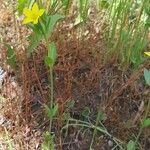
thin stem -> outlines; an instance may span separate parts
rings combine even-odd
[[[143,128],[141,127],[139,132],[136,138],[135,143],[136,145],[143,131]]]
[[[92,148],[92,146],[94,142],[95,136],[97,133],[97,128],[96,129],[95,127],[93,134],[90,146],[89,150],[90,149],[91,150]],[[98,125],[99,120],[100,116],[100,111],[98,111],[97,118],[96,117],[96,122],[95,126],[97,127]]]
[[[122,143],[123,145],[122,141],[121,141],[118,139],[114,137],[110,134],[109,134],[107,130],[100,127],[94,125],[90,123],[83,121],[74,119],[70,118],[72,119],[69,119],[69,121],[74,121],[77,123],[72,123],[65,125],[62,129],[62,130],[68,128],[70,126],[78,126],[85,127],[93,129],[95,129],[100,132],[110,137],[111,138],[113,138],[113,140],[116,144],[121,150],[123,149],[121,145]]]
[[[150,99],[148,102],[147,109],[146,110],[144,119],[146,119],[150,110]]]
[[[143,121],[144,120],[147,118],[149,111],[150,105],[150,101],[149,99],[148,104],[145,114]],[[143,131],[143,127],[140,127],[140,130],[137,136],[135,143],[137,143]]]
[[[53,107],[54,97],[54,88],[53,75],[53,67],[49,67],[50,74],[49,78],[51,79],[49,79],[50,83],[50,105],[49,106],[51,111]],[[49,124],[49,131],[51,134],[52,125],[53,117],[50,117]],[[49,42],[45,35],[44,33],[44,35],[47,49],[49,49]],[[49,149],[50,147],[50,141],[49,143]]]
[[[50,82],[50,109],[52,109],[53,105],[53,96],[54,98],[53,94],[54,90],[54,86],[53,83],[54,85],[53,80],[53,68],[51,67],[49,68],[50,72],[50,80],[49,78]],[[49,42],[45,35],[44,33],[44,35],[47,49],[49,49]],[[51,134],[52,122],[52,116],[50,119],[49,127],[49,131]]]
[[[50,109],[52,109],[53,105],[54,91],[53,77],[53,69],[54,68],[50,67],[50,82],[51,86],[50,91],[51,95],[50,96]],[[50,119],[50,123],[49,130],[51,134],[52,122],[52,116]]]

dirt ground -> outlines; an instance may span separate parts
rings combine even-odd
[[[103,63],[103,57],[107,50],[103,33],[95,29],[97,22],[94,20],[90,20],[87,24],[82,26],[79,28],[67,26],[67,23],[71,24],[73,23],[67,20],[58,25],[51,38],[50,41],[55,41],[57,45],[58,53],[57,61],[54,69],[55,99],[59,106],[59,113],[53,127],[56,137],[56,149],[71,150],[88,150],[93,134],[93,130],[81,127],[74,126],[69,128],[67,133],[62,133],[61,129],[63,126],[63,115],[66,110],[66,103],[71,100],[75,102],[74,107],[68,110],[72,118],[87,121],[85,117],[81,114],[86,107],[90,108],[90,112],[88,114],[88,121],[95,123],[97,112],[101,111],[106,114],[106,119],[102,122],[110,134],[124,142],[128,142],[131,138],[133,134],[138,135],[140,120],[146,108],[150,95],[150,90],[145,84],[143,77],[143,70],[145,66],[150,67],[150,64],[147,62],[134,71],[130,68],[126,71],[122,71],[117,64]],[[2,1],[2,6],[0,10],[0,29],[1,39],[3,38],[16,49],[16,53],[18,57],[18,70],[15,72],[5,65],[4,58],[6,58],[6,49],[1,41],[0,47],[1,49],[0,64],[7,73],[3,82],[2,88],[0,90],[1,96],[5,97],[6,101],[1,103],[0,110],[0,132],[2,133],[0,137],[0,149],[5,150],[5,142],[2,136],[5,131],[5,127],[10,133],[10,137],[16,150],[20,150],[20,146],[23,150],[29,149],[33,150],[40,149],[40,146],[43,141],[43,132],[47,130],[48,126],[48,120],[42,106],[49,101],[48,96],[49,89],[48,76],[48,70],[44,64],[44,57],[47,53],[44,44],[41,43],[29,59],[25,57],[25,48],[28,44],[25,37],[29,32],[26,28],[21,26],[21,22],[19,19],[15,20],[13,13],[13,6],[6,1]],[[93,150],[111,150],[114,145],[113,140],[114,139],[100,133],[97,133],[93,146]],[[145,129],[140,139],[140,150],[150,150],[150,129]],[[86,35],[83,33],[89,33]]]

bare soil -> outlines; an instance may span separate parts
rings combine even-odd
[[[118,64],[103,63],[104,55],[107,51],[106,43],[102,33],[95,30],[95,22],[92,20],[88,21],[85,26],[75,27],[66,26],[67,22],[71,25],[71,21],[66,20],[58,25],[51,38],[49,41],[55,41],[57,45],[58,53],[57,61],[54,70],[55,100],[59,105],[59,112],[53,126],[53,130],[56,136],[55,141],[56,145],[56,149],[71,150],[88,150],[93,134],[93,130],[86,128],[73,126],[69,128],[66,135],[66,132],[62,133],[61,130],[64,124],[63,118],[63,114],[66,110],[66,103],[71,100],[74,100],[75,106],[69,110],[71,117],[77,119],[87,121],[85,117],[81,114],[86,106],[91,110],[88,117],[89,121],[95,124],[96,117],[99,110],[105,113],[107,118],[103,123],[106,128],[111,135],[127,143],[133,134],[137,135],[139,130],[140,120],[146,108],[149,97],[150,89],[145,84],[143,77],[143,68],[147,66],[142,65],[136,70],[134,72],[132,66],[126,71],[121,70]],[[48,129],[48,119],[43,108],[43,104],[48,104],[49,100],[49,83],[48,78],[49,72],[44,63],[44,58],[48,52],[42,42],[34,51],[31,58],[27,58],[25,53],[23,44],[28,45],[23,37],[29,32],[23,27],[16,38],[19,36],[21,40],[21,45],[19,40],[17,46],[13,38],[13,35],[2,33],[1,34],[6,37],[6,41],[17,47],[19,45],[17,52],[21,50],[18,54],[18,68],[17,72],[12,71],[8,66],[2,63],[2,65],[7,73],[6,78],[3,83],[3,87],[10,90],[1,89],[1,95],[5,97],[8,100],[2,105],[3,107],[1,113],[6,120],[0,126],[1,133],[4,133],[4,127],[8,130],[12,139],[16,150],[24,149],[41,149],[40,146],[43,141],[43,132]],[[113,138],[107,136],[100,133],[97,133],[93,146],[93,150],[112,150]],[[13,17],[12,12],[8,13],[3,9],[0,11],[2,15],[0,18],[0,27],[9,31],[13,28],[15,30],[14,33],[19,30],[14,28],[14,24],[10,24]],[[150,129],[145,129],[140,139],[140,150],[150,150]],[[3,62],[2,58],[6,57],[6,49],[2,43],[1,45],[2,51],[1,62]],[[4,144],[4,140],[0,140],[0,146]],[[150,68],[150,64],[146,62],[145,64]],[[4,145],[1,149],[5,149]],[[14,93],[17,95],[11,94],[9,93]],[[83,34],[87,32],[87,35]]]

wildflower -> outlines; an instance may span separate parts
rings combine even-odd
[[[147,55],[150,56],[150,52],[143,52]]]
[[[24,8],[23,13],[25,15],[25,19],[23,20],[23,24],[27,24],[31,22],[34,24],[37,24],[39,19],[43,14],[45,10],[43,9],[39,9],[38,5],[35,1],[34,5],[33,5],[31,10],[27,8]]]

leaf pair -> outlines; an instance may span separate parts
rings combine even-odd
[[[55,115],[56,117],[56,115],[58,111],[58,104],[56,104],[56,106],[55,104],[53,108],[49,108],[46,104],[45,106],[44,104],[45,110],[49,118],[53,118]]]
[[[29,24],[29,27],[32,28],[33,32],[29,37],[30,42],[30,46],[28,48],[28,53],[30,57],[31,52],[32,54],[33,49],[37,47],[39,43],[42,39],[48,40],[48,39],[52,32],[54,28],[54,27],[58,21],[59,20],[63,18],[64,17],[58,14],[53,15],[49,16],[45,14],[46,15],[41,16],[44,18],[41,18],[40,22],[36,25],[33,26],[32,24]]]
[[[50,16],[46,15],[43,17],[43,25],[45,29],[45,32],[44,30],[46,38],[48,39],[53,30],[55,25],[59,20],[65,18],[61,15],[57,14],[53,15]]]
[[[55,149],[54,146],[54,135],[50,135],[52,134],[48,132],[45,132],[44,136],[45,140],[43,144],[42,145],[42,150],[54,150]]]
[[[34,26],[30,25],[29,27],[33,29],[33,32],[28,38],[30,42],[30,46],[28,47],[28,51],[27,52],[29,56],[30,56],[34,48],[36,48],[41,40],[44,38],[43,34],[40,29],[39,31],[39,28],[41,28],[40,25],[36,25]]]
[[[48,54],[45,58],[45,63],[48,67],[52,68],[53,67],[56,60],[56,55],[57,55],[55,43],[53,42],[49,44],[48,47]]]

